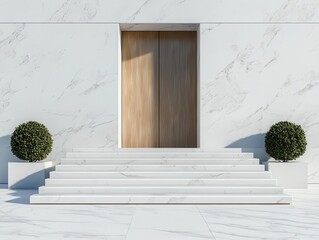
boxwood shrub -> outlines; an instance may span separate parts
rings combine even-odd
[[[294,160],[304,154],[306,150],[307,143],[305,133],[301,126],[287,121],[282,121],[273,125],[267,133],[265,137],[265,145],[266,151],[272,158],[286,162],[290,160]]]
[[[12,153],[20,159],[28,161],[33,162],[39,161],[45,159],[52,150],[53,140],[51,135],[47,128],[43,124],[33,121],[29,121],[18,126],[13,133],[11,139],[11,149]]]

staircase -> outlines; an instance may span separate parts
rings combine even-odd
[[[276,186],[276,180],[271,178],[271,173],[264,170],[264,165],[259,165],[259,160],[253,157],[253,153],[244,153],[239,149],[221,149],[207,152],[200,149],[75,149],[71,152],[66,154],[66,158],[61,159],[61,164],[56,166],[56,170],[50,173],[50,178],[46,179],[45,186],[39,187],[39,194],[31,195],[30,204],[151,204],[269,204],[288,204],[292,201],[290,196],[283,194],[283,188]]]

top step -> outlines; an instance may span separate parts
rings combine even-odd
[[[165,152],[185,153],[196,152],[217,153],[238,153],[242,152],[242,148],[220,148],[212,149],[192,148],[73,148],[73,152],[97,153],[110,152],[125,152],[123,153],[129,152],[127,153],[134,152],[139,153],[152,152],[167,153]]]
[[[224,153],[192,152],[187,153],[183,152],[129,152],[68,152],[66,155],[67,158],[183,158],[185,159],[190,158],[194,159],[199,158],[240,158],[244,159],[249,158],[253,158],[253,153],[241,153],[243,152],[235,153]]]

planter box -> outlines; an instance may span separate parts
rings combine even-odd
[[[8,162],[8,188],[13,189],[37,189],[45,184],[45,178],[49,178],[49,173],[53,168],[53,162]]]
[[[278,185],[287,189],[302,189],[307,188],[308,182],[308,168],[307,163],[293,160],[294,161],[285,162],[269,161],[268,164],[268,171],[272,172],[272,177],[277,180]]]

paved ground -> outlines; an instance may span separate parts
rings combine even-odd
[[[0,239],[7,240],[27,240],[32,239],[57,240],[61,239],[76,240],[82,239],[139,240],[193,240],[210,239],[225,240],[250,239],[254,240],[263,239],[282,239],[319,240],[319,185],[310,185],[308,190],[291,190],[286,192],[293,195],[294,199],[292,206],[272,205],[184,205],[139,205],[135,206],[125,205],[96,205],[29,205],[29,196],[36,191],[16,191],[8,190],[6,185],[0,185]]]

